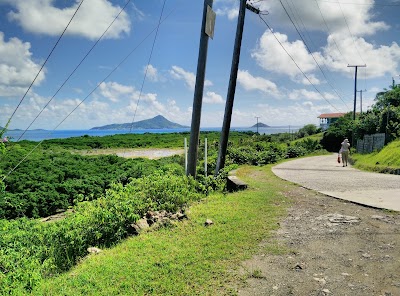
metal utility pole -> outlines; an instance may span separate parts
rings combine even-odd
[[[258,119],[261,118],[256,116],[255,119],[256,117],[257,123],[256,125],[257,129],[257,135],[258,133],[258,126],[259,128],[258,123]]]
[[[363,91],[366,92],[364,91],[368,91],[366,90],[361,90],[356,92],[360,92],[360,114],[362,114],[362,95]]]
[[[353,120],[355,120],[356,108],[356,102],[357,86],[357,73],[358,67],[366,67],[365,63],[364,65],[349,65],[346,67],[354,67],[355,69],[355,76],[354,93],[354,103],[353,116]]]
[[[201,112],[204,86],[206,65],[208,45],[208,41],[209,37],[213,38],[215,19],[215,12],[212,11],[213,0],[204,0],[203,18],[200,37],[200,41],[197,71],[194,95],[191,128],[188,157],[187,174],[188,175],[196,176],[196,171],[198,148],[199,136],[200,130]]]
[[[218,157],[216,167],[215,176],[223,168],[225,164],[227,147],[229,135],[232,114],[235,92],[236,88],[237,76],[240,58],[241,43],[242,39],[246,8],[258,14],[261,12],[248,4],[246,6],[246,0],[240,0],[240,4],[235,41],[235,42],[229,83],[223,124],[221,134]]]

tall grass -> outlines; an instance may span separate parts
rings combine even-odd
[[[289,201],[280,193],[291,186],[276,178],[270,171],[270,166],[263,167],[244,167],[239,170],[239,176],[249,183],[249,190],[226,195],[216,194],[192,206],[188,214],[188,220],[173,227],[154,232],[145,233],[138,237],[129,238],[117,246],[106,250],[102,254],[89,256],[69,272],[43,282],[41,286],[34,291],[33,295],[227,295],[234,294],[235,289],[229,284],[239,279],[238,270],[241,261],[251,256],[257,249],[260,241],[268,237],[277,226],[278,218],[284,214]],[[209,227],[204,226],[205,219],[210,219],[215,223]]]

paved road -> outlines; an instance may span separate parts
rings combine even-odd
[[[379,208],[400,211],[400,176],[365,172],[349,167],[342,167],[342,164],[337,164],[337,154],[333,154],[328,156],[317,156],[293,160],[277,165],[272,168],[273,173],[281,178],[303,186],[303,187],[315,190],[327,195],[357,203]]]

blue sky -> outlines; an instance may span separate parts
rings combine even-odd
[[[130,1],[126,7],[104,36],[66,83],[67,78],[125,5],[125,0],[85,0],[33,86],[18,108],[20,101],[81,1],[53,0],[0,0],[0,125],[4,126],[13,113],[10,128],[77,129],[86,129],[107,124],[132,122],[150,118],[160,114],[177,123],[190,125],[204,0],[166,0],[162,16],[163,20],[155,40],[155,32],[165,0]],[[400,48],[399,44],[400,28],[398,17],[400,10],[400,0],[275,0],[261,1],[247,1],[264,12],[261,17],[248,10],[246,16],[232,123],[233,128],[253,125],[259,116],[259,121],[272,126],[318,124],[317,116],[323,113],[353,111],[354,69],[347,65],[367,65],[358,69],[358,90],[363,90],[363,112],[372,104],[376,93],[390,86],[393,78],[400,82]],[[222,127],[231,64],[239,4],[239,0],[215,0],[212,7],[217,14],[214,39],[209,41],[206,75],[201,122],[202,127]]]

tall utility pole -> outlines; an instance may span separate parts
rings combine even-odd
[[[258,123],[258,119],[261,118],[257,116],[255,117],[257,121],[256,125],[257,129],[257,135],[258,133],[258,126],[259,128]]]
[[[365,92],[367,90],[359,90],[361,91],[356,91],[359,92],[360,92],[360,114],[362,114],[362,95],[363,91]]]
[[[366,67],[365,63],[364,65],[349,65],[346,67],[354,67],[355,69],[355,75],[354,92],[354,100],[353,117],[353,121],[355,121],[356,113],[356,104],[357,86],[357,73],[358,67]],[[351,144],[354,148],[354,140],[355,142],[354,135],[354,131],[352,131],[352,142]]]
[[[216,167],[215,176],[223,168],[225,164],[227,147],[229,135],[232,114],[235,92],[236,88],[237,76],[240,58],[241,43],[242,39],[245,16],[246,8],[258,14],[261,12],[248,4],[246,6],[246,0],[240,0],[240,4],[235,41],[235,42],[229,83],[223,124],[221,134],[218,157]]]
[[[191,128],[188,157],[187,174],[188,175],[196,176],[196,170],[199,138],[200,128],[201,112],[203,95],[205,76],[206,62],[207,58],[208,42],[209,37],[213,37],[214,26],[215,22],[215,14],[212,9],[213,0],[204,0],[203,20],[201,30],[199,52],[197,70],[196,81],[194,93]]]
[[[357,73],[358,67],[366,67],[365,63],[364,65],[349,65],[346,67],[354,67],[355,69],[355,75],[354,92],[354,101],[353,116],[353,120],[355,120],[356,108],[356,102],[357,86]]]

